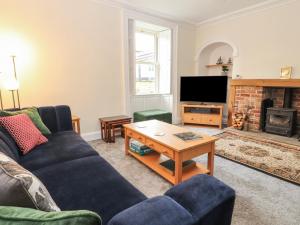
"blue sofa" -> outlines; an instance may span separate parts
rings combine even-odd
[[[45,185],[59,207],[63,210],[73,210],[84,209],[94,211],[100,215],[104,225],[200,225],[230,225],[235,197],[235,191],[215,178],[207,175],[199,175],[168,190],[164,195],[148,199],[145,195],[138,190],[123,177],[86,142],[72,130],[71,113],[69,106],[57,106],[55,107],[40,107],[39,112],[43,121],[52,133],[48,138],[48,143],[39,146],[25,156],[21,156],[15,143],[2,127],[0,133],[0,149],[38,177]]]

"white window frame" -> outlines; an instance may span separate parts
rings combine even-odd
[[[122,60],[123,64],[123,71],[124,93],[124,103],[123,112],[128,115],[132,114],[130,107],[131,97],[135,93],[132,93],[130,82],[131,82],[129,63],[129,31],[128,33],[129,25],[129,20],[137,21],[138,20],[157,25],[165,27],[171,29],[172,35],[171,61],[171,77],[170,94],[173,95],[172,108],[173,106],[173,121],[177,121],[179,117],[179,106],[178,108],[179,100],[179,94],[178,87],[179,79],[177,73],[177,59],[178,37],[178,24],[165,19],[161,19],[160,17],[156,17],[146,14],[131,10],[123,9],[122,12],[123,16],[122,19],[122,23],[123,31],[122,29],[123,51],[123,56]],[[160,95],[159,93],[155,95]],[[135,85],[133,88],[135,89]]]
[[[154,66],[155,68],[155,93],[139,94],[137,93],[136,86],[136,76],[133,76],[132,82],[134,82],[134,84],[132,84],[132,87],[134,87],[134,94],[137,95],[153,95],[162,94],[160,93],[159,92],[159,84],[160,68],[160,64],[158,60],[158,37],[159,39],[158,34],[159,32],[150,31],[150,30],[141,29],[137,29],[136,28],[135,33],[144,33],[149,34],[154,36],[155,54],[154,58],[154,62],[152,63],[148,62],[150,63],[145,62],[143,63],[137,63],[135,58],[135,66],[138,64],[149,64]],[[169,94],[171,93],[167,93],[165,94]]]

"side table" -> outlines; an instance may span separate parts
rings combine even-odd
[[[131,123],[131,117],[120,115],[121,116],[117,116],[109,117],[99,118],[101,134],[102,141],[103,140],[108,143],[114,143],[115,141],[115,135],[117,130],[121,131],[121,134],[123,138],[124,136],[124,132],[123,125],[126,124]]]
[[[77,115],[72,115],[72,123],[73,129],[76,133],[80,134],[80,117],[76,116]]]

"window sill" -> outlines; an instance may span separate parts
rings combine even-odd
[[[153,97],[158,96],[169,95],[173,95],[170,93],[166,93],[162,94],[133,94],[132,97]]]

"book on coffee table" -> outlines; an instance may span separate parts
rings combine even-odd
[[[200,139],[203,137],[201,135],[191,132],[182,132],[184,133],[180,133],[174,134],[175,136],[184,141],[187,141]]]
[[[130,150],[136,153],[137,153],[142,156],[146,155],[152,152],[153,150],[147,146],[135,140],[131,140],[130,143]]]
[[[176,174],[175,173],[175,163],[174,161],[170,159],[160,163],[160,164],[164,170],[172,175]],[[197,164],[196,163],[194,160],[189,160],[182,162],[182,167],[183,171],[193,167]]]

